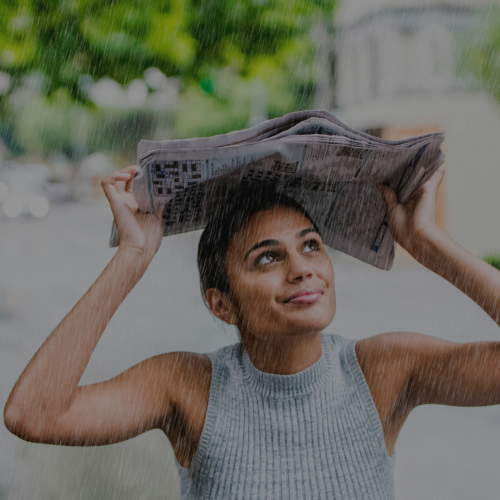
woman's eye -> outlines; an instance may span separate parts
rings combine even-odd
[[[272,252],[266,252],[258,257],[256,261],[258,265],[263,265],[271,263],[276,261],[276,255]]]
[[[304,246],[304,250],[303,253],[307,253],[313,251],[315,251],[319,249],[319,243],[315,240],[311,240],[307,242],[306,242]]]

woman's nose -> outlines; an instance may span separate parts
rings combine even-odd
[[[289,262],[288,275],[287,277],[290,282],[296,282],[301,281],[308,278],[312,276],[312,270],[307,260],[304,256],[297,254],[293,255],[293,254],[289,256]]]

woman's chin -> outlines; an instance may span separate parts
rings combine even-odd
[[[335,314],[335,304],[328,308],[324,307],[294,308],[293,310],[282,311],[275,311],[273,315],[268,316],[267,321],[262,321],[262,317],[258,318],[261,320],[250,325],[246,325],[245,331],[249,333],[252,332],[252,336],[262,339],[281,338],[294,338],[311,335],[322,331],[329,326],[333,319]]]
[[[311,308],[309,309],[305,309],[301,311],[295,311],[295,314],[291,314],[286,322],[289,324],[291,328],[295,327],[301,330],[321,331],[330,325],[335,315],[335,308],[326,310],[323,308]]]
[[[292,322],[287,322],[283,324],[283,328],[280,329],[280,336],[285,337],[295,337],[308,336],[322,331],[329,326],[333,318],[323,318],[316,316],[317,317],[299,318]]]

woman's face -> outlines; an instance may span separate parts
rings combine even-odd
[[[327,327],[334,317],[336,307],[333,266],[323,244],[321,236],[316,232],[311,222],[301,213],[289,207],[279,206],[272,209],[259,212],[251,217],[233,236],[228,247],[226,259],[226,271],[231,289],[231,303],[236,312],[238,327],[243,338],[248,333],[260,339],[268,339],[272,337],[294,337],[316,333]]]

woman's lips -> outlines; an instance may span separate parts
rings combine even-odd
[[[293,294],[285,300],[285,303],[300,304],[308,304],[316,302],[320,298],[323,293],[323,290],[316,288],[310,288],[301,290]]]

